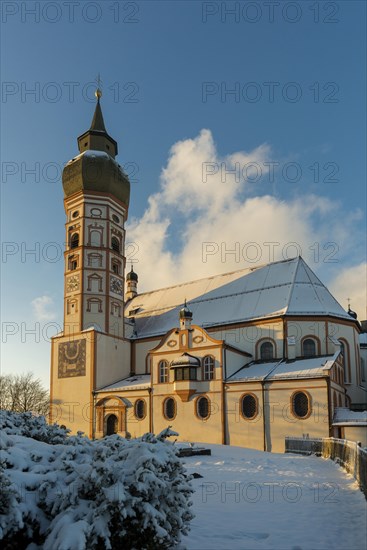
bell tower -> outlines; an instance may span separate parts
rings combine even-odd
[[[65,228],[64,275],[64,314],[63,333],[54,338],[52,344],[51,391],[54,419],[72,428],[72,424],[84,425],[87,435],[94,436],[94,421],[91,409],[88,414],[82,407],[92,409],[93,390],[115,381],[129,372],[129,345],[125,339],[124,326],[125,223],[127,219],[130,194],[130,181],[115,158],[118,152],[117,142],[107,133],[100,103],[102,92],[97,88],[96,95],[97,100],[94,114],[90,128],[78,137],[79,154],[66,164],[62,178],[66,219]],[[68,399],[73,396],[73,411],[78,410],[78,420],[65,418]],[[57,418],[57,409],[63,418]]]

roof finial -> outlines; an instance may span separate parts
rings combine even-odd
[[[98,73],[98,74],[95,80],[96,80],[97,84],[97,88],[95,92],[95,96],[97,97],[97,101],[99,101],[102,96],[102,89],[101,91],[102,86],[102,82],[100,77],[100,73]]]

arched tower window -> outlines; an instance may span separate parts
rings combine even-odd
[[[111,248],[116,252],[120,253],[120,242],[118,238],[114,236],[111,239]]]
[[[73,233],[70,239],[70,248],[73,249],[78,247],[79,245],[79,234],[77,233]]]
[[[266,361],[274,359],[274,347],[273,343],[269,341],[264,341],[260,346],[260,359],[264,361]]]
[[[302,355],[305,357],[311,357],[316,356],[316,343],[314,339],[310,338],[307,338],[303,340],[302,347]]]

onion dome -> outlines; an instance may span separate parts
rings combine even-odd
[[[357,313],[350,309],[352,308],[348,307],[348,313],[352,318],[357,319]]]
[[[126,276],[126,281],[134,281],[138,282],[138,275],[134,272],[133,267],[132,265],[130,271]]]
[[[185,366],[200,367],[201,363],[199,358],[189,354],[185,352],[182,355],[171,362],[171,367],[180,367]]]
[[[184,307],[180,310],[179,315],[180,319],[192,319],[193,315],[193,314],[189,308],[187,307],[186,298],[185,300]]]
[[[89,191],[111,195],[128,207],[130,196],[130,183],[128,177],[115,159],[118,152],[117,142],[107,133],[100,104],[101,90],[96,91],[97,103],[90,129],[78,137],[78,146],[80,154],[67,163],[63,171],[62,180],[65,197],[68,197],[80,191]]]

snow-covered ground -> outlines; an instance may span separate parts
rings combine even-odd
[[[265,550],[362,550],[366,549],[366,501],[353,478],[332,461],[313,456],[307,457],[288,454],[271,454],[232,446],[204,445],[212,449],[212,456],[184,458],[186,467],[190,473],[198,473],[204,477],[192,480],[196,491],[193,497],[195,518],[191,524],[191,533],[181,541],[190,550],[233,550],[238,549]]]

